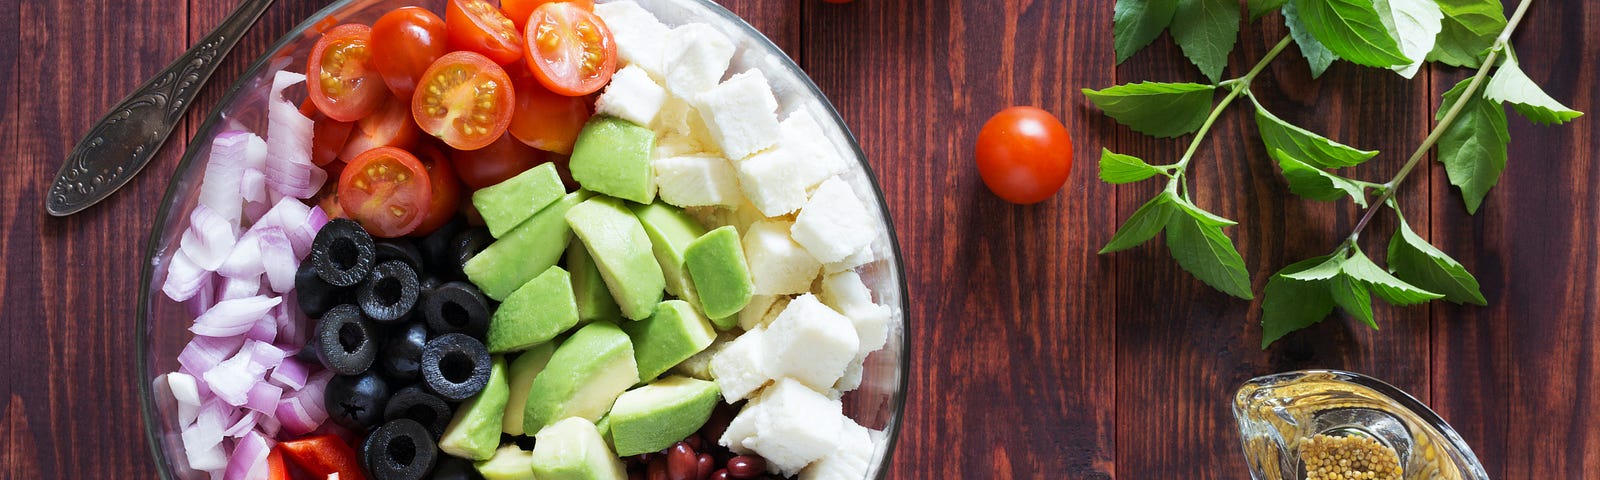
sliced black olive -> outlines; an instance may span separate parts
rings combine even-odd
[[[410,386],[396,392],[388,401],[384,414],[384,421],[393,421],[404,417],[415,420],[427,428],[435,438],[441,437],[452,418],[452,410],[444,400],[427,392],[421,386]]]
[[[456,236],[469,227],[463,216],[455,215],[450,221],[419,241],[417,246],[420,251],[429,271],[447,278],[456,278],[447,274],[454,268],[459,268],[459,264],[452,259],[453,243]]]
[[[359,224],[352,220],[339,218],[331,221],[322,227],[314,238],[311,251],[305,262],[311,263],[322,280],[334,286],[343,287],[353,286],[365,279],[376,262],[376,253],[373,239]]]
[[[373,325],[364,318],[355,306],[346,304],[331,309],[322,317],[317,326],[316,339],[318,358],[325,367],[342,375],[355,375],[368,371],[376,356],[379,342]]]
[[[296,274],[294,291],[298,307],[307,317],[318,318],[326,314],[328,310],[338,305],[350,302],[351,297],[349,289],[332,285],[321,279],[313,263],[308,261],[302,263]]]
[[[402,330],[395,332],[384,345],[379,356],[379,364],[388,378],[401,382],[410,383],[420,379],[420,364],[423,349],[428,339],[428,330],[422,323],[410,322]]]
[[[421,313],[429,328],[438,334],[461,333],[482,340],[486,338],[491,312],[488,300],[477,288],[466,282],[450,282],[428,291],[423,300]]]
[[[410,419],[398,419],[384,424],[372,432],[363,443],[361,456],[364,463],[373,478],[392,480],[420,480],[426,478],[435,465],[438,455],[437,445],[420,423]]]
[[[377,261],[381,263],[396,260],[405,262],[416,272],[423,272],[425,267],[420,250],[410,241],[406,239],[386,239],[375,242]]]
[[[480,480],[484,478],[477,472],[472,463],[467,460],[449,455],[440,457],[429,480]]]
[[[390,393],[387,383],[372,371],[361,375],[339,375],[330,380],[325,391],[325,404],[330,417],[337,423],[358,432],[364,431],[379,422],[382,418]]]
[[[478,393],[487,385],[491,364],[491,359],[483,343],[467,335],[457,333],[443,335],[428,341],[423,351],[421,370],[424,383],[432,392],[447,400],[462,401]]]
[[[494,240],[487,229],[479,227],[466,230],[457,235],[452,241],[450,253],[451,273],[457,273],[462,272],[465,265],[468,261],[490,245]]]
[[[402,261],[388,261],[379,264],[373,268],[368,277],[357,289],[357,300],[363,314],[375,321],[383,323],[392,323],[406,317],[415,307],[420,293],[418,276],[413,268]]]

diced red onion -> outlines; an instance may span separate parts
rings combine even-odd
[[[187,426],[193,423],[197,416],[201,400],[196,379],[192,376],[181,372],[172,372],[163,376],[168,390],[175,401],[180,425]]]
[[[328,415],[323,403],[323,397],[327,383],[335,374],[330,370],[323,370],[311,376],[303,388],[286,396],[280,401],[275,413],[276,418],[282,423],[283,430],[292,435],[302,435],[315,430],[326,420]]]
[[[204,472],[217,471],[226,467],[228,460],[227,454],[223,447],[220,443],[205,449],[191,448],[186,440],[185,443],[186,458],[191,469]]]
[[[243,351],[204,373],[202,377],[217,399],[236,407],[244,405],[247,401],[249,391],[255,383],[259,382],[260,377],[249,374],[250,361],[249,352]]]
[[[230,336],[220,337],[197,336],[188,343],[178,356],[178,360],[184,371],[191,375],[201,375],[239,352],[245,340],[241,337]]]
[[[328,214],[319,206],[313,206],[308,214],[307,223],[307,230],[311,232],[313,236],[324,226],[331,220]],[[309,248],[309,241],[306,246]]]
[[[254,431],[257,422],[258,412],[247,412],[223,432],[224,436],[236,438],[242,437],[248,432]]]
[[[291,290],[283,295],[284,302],[269,313],[273,318],[278,331],[278,338],[276,342],[283,350],[297,350],[301,348],[307,343],[302,325],[308,324],[303,313],[299,309],[295,292]]]
[[[286,358],[271,373],[268,378],[273,381],[292,391],[297,391],[306,386],[309,368],[298,360],[292,357]]]
[[[194,297],[200,290],[209,285],[211,277],[207,271],[194,263],[181,248],[173,253],[162,289],[163,293],[173,300],[180,302],[186,301]]]
[[[250,138],[255,138],[253,134],[242,131],[229,131],[218,135],[212,142],[210,157],[207,162],[200,189],[200,204],[205,205],[223,218],[227,219],[237,228],[240,224],[241,213],[240,188],[240,180],[245,163],[246,151]]]
[[[219,283],[218,276],[209,272],[204,275],[203,284],[195,295],[184,303],[186,310],[191,317],[197,317],[214,306],[218,300],[216,291]]]
[[[283,392],[283,388],[269,383],[256,383],[248,393],[245,408],[270,415],[275,411],[276,407],[282,396]]]
[[[267,371],[280,365],[288,355],[285,351],[268,342],[254,342],[249,345],[251,356],[251,366],[250,371],[253,376],[259,379],[264,377]]]
[[[250,330],[253,322],[259,319],[282,300],[280,297],[256,296],[222,301],[196,319],[190,330],[200,336],[219,337],[240,335]]]
[[[276,318],[270,313],[256,320],[251,326],[249,330],[243,335],[246,339],[253,341],[270,343],[276,341],[279,332],[276,326]]]
[[[268,199],[267,191],[266,178],[265,174],[261,170],[254,168],[247,168],[243,170],[240,183],[240,195],[245,202],[262,203],[266,203]]]
[[[179,251],[183,252],[197,266],[205,270],[216,270],[229,255],[237,241],[238,229],[237,220],[231,220],[203,204],[196,206],[190,215],[190,224],[181,237]]]
[[[242,235],[234,249],[225,261],[216,270],[218,274],[230,278],[240,278],[264,275],[265,269],[261,257],[261,242],[262,228],[251,228]]]
[[[257,296],[262,294],[261,287],[261,276],[242,276],[237,278],[221,277],[215,277],[222,279],[222,285],[219,295],[219,300],[231,300]]]
[[[282,92],[286,87],[305,81],[305,75],[281,71],[275,75],[268,106],[267,165],[264,171],[269,189],[281,196],[305,199],[315,195],[326,179],[326,172],[311,162],[312,141],[314,121],[300,113],[297,106],[282,97]]]
[[[225,476],[225,480],[265,480],[269,478],[268,464],[267,460],[272,446],[267,439],[257,432],[251,431],[239,439],[229,459]]]
[[[273,292],[280,294],[294,289],[295,276],[299,260],[296,256],[290,241],[283,229],[275,228],[263,229],[259,240],[260,250],[260,260],[265,271],[265,275]],[[294,200],[284,200],[290,203]]]
[[[281,423],[275,417],[275,411],[268,411],[258,416],[257,421],[257,430],[265,436],[269,438],[275,438],[281,429]]]
[[[283,198],[257,220],[252,228],[261,228],[274,227],[282,229],[292,246],[295,254],[295,264],[309,253],[310,245],[321,225],[327,222],[325,212],[319,215],[324,218],[318,223],[313,216],[318,214],[299,200],[290,198]],[[320,213],[320,207],[315,210]]]

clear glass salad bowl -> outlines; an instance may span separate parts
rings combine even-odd
[[[183,454],[174,405],[156,394],[153,383],[157,376],[178,369],[177,355],[193,336],[188,330],[198,312],[165,296],[161,291],[170,259],[199,199],[200,185],[213,138],[225,131],[239,128],[265,132],[268,91],[274,72],[284,68],[301,72],[317,37],[317,26],[348,22],[373,23],[380,15],[403,5],[420,5],[442,15],[444,0],[338,0],[299,24],[259,57],[226,94],[194,136],[171,179],[151,232],[140,285],[136,339],[145,349],[135,360],[145,427],[159,475],[163,478],[200,478],[204,474],[189,469],[179,459]],[[700,22],[709,24],[727,35],[738,47],[729,74],[759,68],[771,84],[779,104],[780,117],[803,108],[810,111],[843,157],[857,160],[844,177],[860,198],[876,199],[865,204],[879,222],[880,234],[873,244],[878,260],[857,269],[878,302],[892,308],[888,345],[867,359],[861,388],[844,396],[846,414],[862,425],[886,433],[876,445],[869,478],[884,479],[894,449],[904,403],[909,363],[907,296],[898,245],[881,191],[860,147],[834,108],[798,66],[756,29],[722,7],[707,0],[635,0],[669,26]]]

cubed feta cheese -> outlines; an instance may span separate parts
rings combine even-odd
[[[843,261],[852,254],[868,246],[877,235],[877,229],[863,204],[843,180],[835,177],[822,183],[811,196],[799,213],[792,231],[793,239],[803,246],[820,262],[827,263]]]
[[[742,204],[744,200],[733,165],[722,157],[706,155],[686,155],[658,159],[654,161],[658,196],[666,203],[680,207],[720,205],[734,207]]]
[[[835,397],[840,397],[843,393],[855,390],[859,388],[862,382],[864,370],[864,364],[860,358],[852,361],[847,367],[844,374],[835,384],[830,392],[830,396]]]
[[[884,346],[888,336],[888,325],[893,312],[890,308],[873,302],[870,291],[864,284],[856,272],[848,271],[824,276],[821,282],[820,297],[822,302],[851,319],[859,339],[859,350],[846,369],[845,374],[833,387],[837,391],[850,391],[859,387],[864,363],[867,357]]]
[[[776,296],[760,295],[755,298],[769,299],[770,303],[765,304],[759,311],[749,310],[741,311],[739,318],[740,328],[747,330],[757,328],[764,328],[770,325],[787,306],[792,299],[788,296]]]
[[[643,69],[637,66],[629,65],[615,72],[611,81],[596,101],[596,112],[602,114],[608,114],[644,126],[648,126],[653,124],[667,97],[665,89],[655,83]]]
[[[768,219],[754,222],[748,228],[743,238],[743,245],[754,283],[753,295],[775,295],[804,293],[809,290],[814,279],[819,275],[821,266],[808,252],[790,238],[789,233],[792,223],[784,220]]]
[[[744,414],[756,400],[752,399],[751,403],[747,404],[743,410],[731,420],[722,437],[718,438],[718,443],[737,454],[745,455],[756,453],[744,445],[746,442],[757,435],[757,425],[756,418],[759,413]]]
[[[802,177],[802,160],[790,150],[782,148],[774,148],[754,155],[738,163],[737,168],[741,188],[744,193],[764,216],[775,217],[789,214],[803,207],[807,200],[807,187]]]
[[[791,148],[797,149],[808,164],[815,164],[815,171],[820,172],[821,178],[817,179],[818,183],[830,176],[843,174],[850,168],[843,158],[838,154],[838,150],[824,133],[820,125],[807,109],[803,108],[792,113],[780,123],[781,143]]]
[[[692,23],[672,29],[670,33],[654,40],[664,45],[663,70],[664,83],[668,91],[680,98],[690,99],[717,86],[728,68],[736,48],[728,37],[712,26],[701,23]]]
[[[781,135],[776,114],[778,104],[764,75],[756,68],[736,75],[695,97],[695,105],[712,138],[726,156],[731,159],[742,160],[757,152],[770,148],[777,144]]]
[[[796,475],[801,469],[836,450],[843,435],[845,417],[840,402],[832,400],[792,379],[785,378],[777,381],[743,409],[735,418],[734,423],[738,423],[741,416],[754,416],[754,433],[739,443],[769,461],[769,471],[774,470],[785,476]]]
[[[742,309],[738,315],[739,325],[741,329],[750,330],[759,325],[777,300],[784,297],[776,295],[754,295],[744,309]]]
[[[841,261],[824,264],[824,271],[827,273],[836,273],[851,270],[863,265],[871,263],[877,259],[876,253],[871,244],[853,253]]]
[[[721,332],[711,345],[675,366],[671,371],[682,375],[702,380],[715,381],[715,377],[712,373],[711,368],[712,359],[719,353],[725,349],[737,338],[738,334],[731,332]]]
[[[670,29],[659,21],[656,17],[633,1],[619,1],[596,4],[593,11],[604,21],[611,32],[617,47],[618,56],[626,63],[643,69],[654,77],[662,77],[664,46],[663,39],[669,35]]]
[[[827,391],[842,377],[847,366],[858,355],[859,339],[851,320],[823,304],[814,295],[806,294],[792,300],[765,331],[763,339],[768,360],[765,368],[769,376],[792,378],[819,392]]]
[[[765,367],[768,356],[763,338],[764,330],[759,329],[746,332],[731,342],[720,352],[713,357],[710,363],[711,376],[716,380],[726,402],[730,404],[746,398],[753,392],[763,387],[771,378],[766,372]]]
[[[798,480],[858,480],[866,478],[877,450],[871,431],[847,417],[842,420],[841,436],[837,449],[811,464],[800,472]]]

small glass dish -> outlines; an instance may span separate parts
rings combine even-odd
[[[170,181],[149,238],[139,291],[136,342],[144,348],[135,361],[146,434],[161,479],[204,478],[204,473],[187,468],[173,401],[156,396],[153,384],[156,377],[178,369],[177,355],[193,335],[187,330],[198,313],[184,303],[170,301],[161,290],[172,255],[198,201],[200,184],[215,136],[233,128],[265,133],[267,96],[273,74],[281,69],[301,71],[317,38],[319,26],[350,22],[370,24],[383,14],[399,6],[419,5],[442,15],[445,0],[338,0],[297,25],[260,56],[229,90],[191,140]],[[895,445],[905,399],[909,364],[909,306],[899,248],[885,200],[863,152],[838,113],[800,67],[766,37],[730,11],[708,0],[635,0],[669,26],[703,22],[725,33],[738,48],[727,75],[759,68],[772,85],[781,117],[802,109],[811,112],[842,157],[856,160],[843,177],[878,220],[880,235],[872,244],[878,260],[857,269],[877,302],[892,309],[887,345],[866,360],[861,388],[844,395],[845,414],[862,425],[880,432],[867,479],[885,479]]]
[[[1254,480],[1294,480],[1311,478],[1306,466],[1329,462],[1322,454],[1343,449],[1354,454],[1380,458],[1393,468],[1373,478],[1415,480],[1489,480],[1473,451],[1450,426],[1433,411],[1408,394],[1384,382],[1360,374],[1334,370],[1305,370],[1258,377],[1247,382],[1236,393],[1233,409],[1249,469]],[[1334,457],[1333,464],[1346,457]]]

